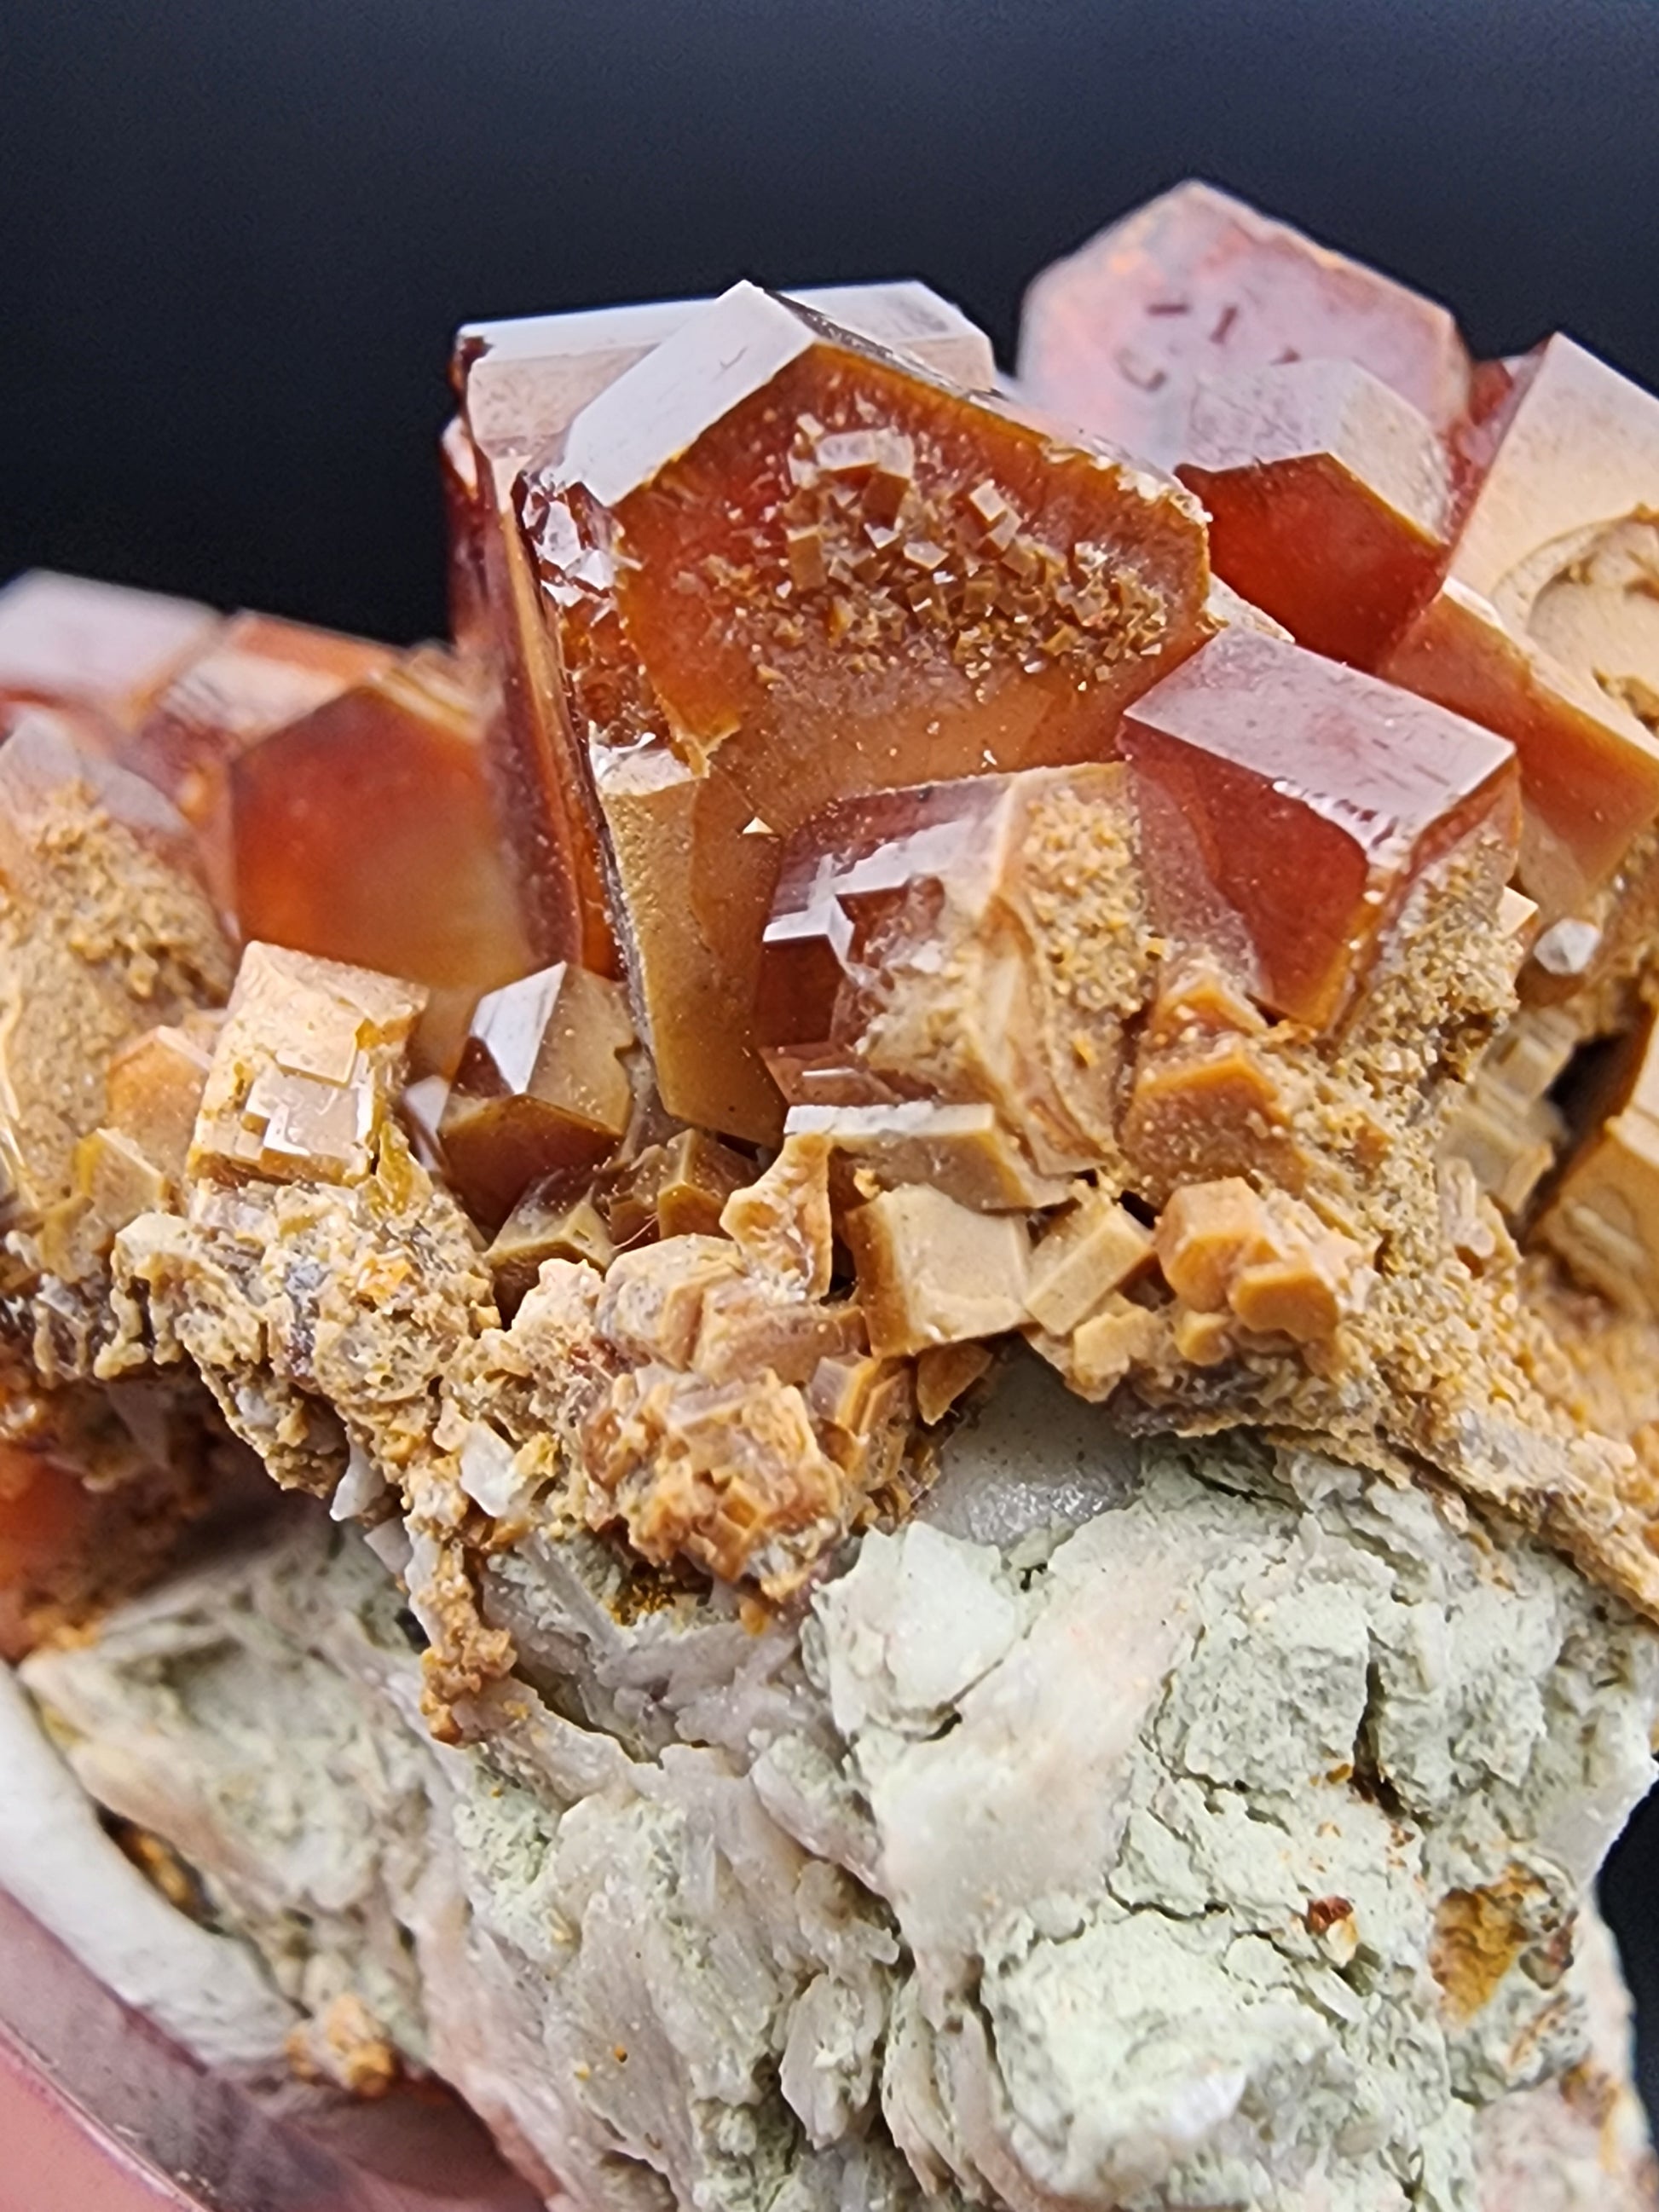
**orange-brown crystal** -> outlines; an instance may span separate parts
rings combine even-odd
[[[368,641],[254,613],[241,613],[223,623],[204,649],[179,669],[123,750],[126,762],[164,791],[198,828],[216,890],[228,907],[234,896],[225,816],[227,776],[232,761],[266,733],[307,715],[353,685],[366,682],[389,668],[396,657],[391,649]]]
[[[1211,559],[1219,577],[1316,652],[1369,667],[1432,586],[1445,548],[1449,477],[1443,447],[1426,418],[1379,380],[1352,363],[1310,360],[1200,382],[1194,399],[1190,436],[1179,473],[1209,511]]]
[[[1319,1029],[1336,1020],[1416,880],[1462,839],[1479,830],[1510,847],[1518,831],[1518,799],[1513,750],[1486,731],[1364,674],[1244,629],[1230,629],[1127,712],[1122,744],[1134,772],[1146,866],[1158,923],[1177,946],[1209,951],[1243,975],[1252,993],[1274,1012]]]
[[[1033,401],[1165,467],[1188,458],[1191,401],[1200,378],[1317,358],[1355,362],[1397,392],[1443,434],[1462,414],[1468,400],[1468,361],[1450,314],[1422,296],[1201,182],[1188,181],[1133,212],[1040,275],[1027,295],[1021,326],[1020,382]]]
[[[1178,488],[1098,453],[1061,444],[987,400],[969,398],[789,304],[741,285],[660,346],[576,418],[560,462],[526,478],[521,511],[607,825],[663,1100],[681,1118],[754,1139],[776,1136],[780,1115],[752,1035],[758,949],[778,870],[779,841],[837,798],[924,780],[1109,755],[1120,708],[1202,640],[1207,574],[1200,515]]]
[[[419,1066],[453,1069],[478,997],[526,972],[532,959],[485,776],[478,703],[448,657],[428,647],[241,750],[229,765],[226,806],[236,910],[245,935],[408,978],[429,994],[416,1054]]]
[[[1527,808],[1522,882],[1551,920],[1572,912],[1618,869],[1631,843],[1659,808],[1659,401],[1566,337],[1555,337],[1530,363],[1492,419],[1502,435],[1462,522],[1441,586],[1382,664],[1384,674],[1503,732],[1519,751]]]
[[[476,1218],[492,1230],[499,1225],[532,1182],[564,1171],[576,1176],[594,1168],[611,1152],[628,1127],[633,1094],[620,1056],[635,1041],[620,987],[568,963],[558,963],[491,994],[479,1003],[438,1131],[449,1177]]]

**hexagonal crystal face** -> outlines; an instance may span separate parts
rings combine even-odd
[[[557,465],[528,476],[520,510],[608,830],[665,1103],[684,1119],[757,1139],[776,1135],[778,1110],[751,1034],[759,945],[775,881],[780,840],[838,798],[933,778],[1108,755],[1120,708],[1207,634],[1202,520],[1175,487],[1053,437],[750,287],[740,286],[664,343],[576,418]]]

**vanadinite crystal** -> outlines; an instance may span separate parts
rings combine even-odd
[[[1218,575],[1315,651],[1362,665],[1370,665],[1434,583],[1445,550],[1450,477],[1444,451],[1426,418],[1380,380],[1354,363],[1310,360],[1205,381],[1196,392],[1180,473],[1209,512],[1212,560]]]
[[[444,481],[451,524],[451,592],[457,641],[492,661],[501,689],[489,736],[507,827],[525,884],[528,919],[542,959],[578,958],[603,969],[614,960],[597,824],[592,818],[580,744],[568,723],[510,503],[516,478],[532,462],[558,452],[569,425],[584,406],[709,303],[694,301],[653,302],[465,326],[458,335],[453,374],[463,411],[443,441]],[[816,309],[875,342],[904,349],[933,370],[970,386],[991,385],[995,369],[988,340],[957,311],[919,283],[831,288],[799,295]]]
[[[621,1057],[635,1042],[623,994],[616,984],[567,963],[535,973],[485,998],[478,1006],[439,1127],[447,1173],[472,1212],[489,1228],[498,1226],[531,1183],[560,1170],[589,1171],[612,1151],[628,1127],[634,1096]]]
[[[1342,360],[1358,366],[1389,386],[1443,434],[1468,405],[1469,363],[1454,321],[1447,311],[1378,272],[1332,252],[1207,185],[1188,181],[1127,216],[1041,275],[1028,292],[1021,324],[1020,383],[1034,402],[1168,468],[1190,457],[1192,400],[1202,379],[1308,360]]]
[[[1133,769],[1144,860],[1157,926],[1177,945],[1203,947],[1237,967],[1249,989],[1269,1009],[1318,1029],[1336,1020],[1417,880],[1462,841],[1484,832],[1490,847],[1484,864],[1500,885],[1514,855],[1518,811],[1514,751],[1488,732],[1380,682],[1262,635],[1230,629],[1126,714],[1121,744]]]
[[[1522,882],[1552,917],[1571,913],[1620,867],[1632,841],[1659,811],[1659,401],[1567,338],[1555,337],[1516,383],[1494,417],[1495,450],[1460,529],[1440,587],[1382,664],[1384,674],[1504,732],[1521,755],[1528,813]]]
[[[781,840],[838,797],[922,780],[1108,755],[1121,707],[1203,640],[1207,576],[1200,516],[1176,486],[1093,451],[1066,446],[987,400],[966,396],[790,304],[741,285],[668,338],[576,417],[557,461],[526,477],[521,510],[577,726],[587,738],[663,1102],[681,1118],[752,1139],[776,1135],[780,1109],[752,1036],[758,952],[777,872]]]
[[[489,781],[482,739],[485,707],[470,664],[434,646],[402,654],[362,639],[245,613],[222,624],[205,651],[180,669],[124,750],[124,757],[172,797],[195,825],[214,891],[246,936],[408,977],[429,994],[416,1046],[420,1066],[451,1071],[477,997],[526,970],[532,958]]]

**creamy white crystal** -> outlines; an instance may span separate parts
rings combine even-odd
[[[399,2049],[456,2081],[532,2174],[586,2207],[818,2212],[991,2200],[1019,2212],[1261,2207],[1288,2212],[1492,2212],[1476,2182],[1510,2142],[1478,2115],[1526,2093],[1548,2127],[1573,2112],[1549,2082],[1585,2057],[1587,2014],[1571,1952],[1589,1875],[1650,1776],[1659,1638],[1552,1555],[1445,1500],[1237,1441],[1132,1455],[1109,1431],[1044,1435],[1037,1399],[1025,1435],[963,1432],[923,1518],[851,1547],[800,1628],[750,1633],[720,1601],[633,1584],[598,1540],[536,1539],[501,1561],[491,1601],[520,1640],[523,1671],[472,1713],[478,1747],[444,1749],[420,1725],[416,1662],[395,1589],[359,1540],[322,1522],[126,1609],[91,1647],[36,1656],[26,1671],[92,1794],[175,1841],[289,1994],[311,2008],[350,1990]]]

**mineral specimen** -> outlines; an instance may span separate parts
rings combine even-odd
[[[438,1128],[447,1171],[478,1220],[496,1228],[532,1182],[561,1170],[590,1170],[613,1151],[628,1127],[633,1097],[621,1057],[635,1042],[623,994],[616,984],[567,963],[530,975],[483,998],[477,1009]]]
[[[751,1034],[757,963],[783,837],[837,797],[935,778],[1109,754],[1118,711],[1205,636],[1207,578],[1199,512],[1175,486],[1093,451],[1064,446],[986,399],[969,398],[793,305],[741,285],[681,328],[592,402],[569,427],[560,458],[526,476],[520,506],[576,726],[586,740],[621,893],[621,916],[665,1105],[686,1121],[756,1140],[775,1137],[781,1117]]]
[[[1177,946],[1205,949],[1238,966],[1240,979],[1263,1006],[1318,1029],[1337,1020],[1422,875],[1465,842],[1485,847],[1496,890],[1512,867],[1519,817],[1513,751],[1471,722],[1413,704],[1393,688],[1243,629],[1231,629],[1127,713],[1121,743],[1133,768],[1154,925]]]

